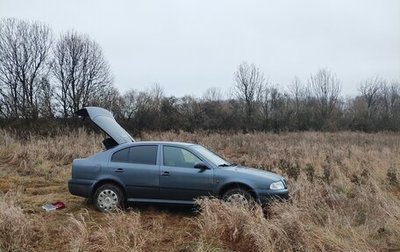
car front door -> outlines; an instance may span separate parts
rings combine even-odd
[[[110,172],[119,178],[125,185],[127,192],[127,196],[128,200],[153,199],[159,199],[159,166],[157,163],[159,145],[142,145],[140,146],[135,146],[123,149],[118,151],[113,154],[109,163]]]
[[[213,192],[213,170],[211,166],[209,169],[195,168],[195,164],[202,163],[203,161],[189,150],[184,148],[174,146],[162,145],[162,164],[160,168],[160,195],[161,199],[170,200],[191,201],[195,198],[202,196],[210,196]]]

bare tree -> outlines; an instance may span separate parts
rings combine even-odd
[[[291,83],[288,86],[289,106],[289,110],[291,114],[292,120],[291,122],[292,128],[304,130],[309,128],[311,126],[309,122],[310,118],[310,115],[314,108],[308,106],[310,105],[309,101],[312,100],[312,95],[310,95],[309,87],[303,84],[299,78],[295,76]]]
[[[124,105],[124,101],[118,90],[118,89],[113,86],[109,85],[110,86],[106,86],[97,92],[94,92],[92,96],[89,99],[89,104],[92,106],[97,106],[105,108],[113,112],[114,117],[119,118],[123,117],[123,113],[122,109]]]
[[[131,120],[134,116],[138,109],[138,92],[133,89],[132,89],[128,91],[123,95],[123,106],[122,110],[123,114],[126,119]]]
[[[48,78],[43,77],[40,84],[40,92],[36,95],[38,95],[38,106],[39,116],[41,117],[50,118],[54,117],[55,113],[55,110],[53,101],[54,95],[54,88],[51,84]]]
[[[245,103],[245,108],[247,120],[251,120],[255,110],[256,101],[260,99],[264,86],[265,80],[262,72],[253,64],[249,65],[245,63],[240,64],[235,74],[235,78],[234,93],[237,98]]]
[[[304,101],[305,97],[306,97],[305,92],[305,88],[298,77],[296,75],[293,80],[289,86],[288,85],[289,93],[290,97],[293,99],[295,108],[295,113],[298,114],[300,110],[301,106],[301,102]]]
[[[163,87],[157,82],[155,82],[150,88],[147,92],[152,101],[152,109],[159,112],[161,108],[162,99],[163,99],[165,95],[163,94],[165,93]]]
[[[382,90],[381,101],[383,109],[382,114],[386,117],[383,119],[388,120],[386,119],[392,120],[395,116],[397,113],[397,116],[400,111],[399,109],[400,107],[400,88],[399,83],[395,82],[388,84],[385,81],[381,88]]]
[[[72,116],[74,112],[84,106],[88,105],[92,97],[96,97],[96,94],[105,90],[112,84],[112,78],[109,66],[104,57],[100,46],[86,35],[81,35],[74,32],[68,32],[60,37],[54,49],[53,74],[55,78],[57,90],[56,97],[61,107],[61,111],[64,117]]]
[[[220,89],[215,87],[211,87],[206,90],[203,95],[203,100],[207,101],[208,102],[214,102],[221,101],[222,99],[222,93]]]
[[[360,86],[359,90],[366,103],[367,107],[368,118],[369,117],[371,117],[373,113],[377,110],[379,101],[380,93],[380,92],[385,84],[385,81],[380,78],[381,77],[376,76],[376,77],[368,79]]]
[[[333,74],[327,69],[320,69],[316,74],[312,74],[309,79],[309,83],[311,94],[315,100],[317,105],[316,109],[318,112],[319,118],[323,126],[327,123],[333,112],[338,102],[339,97],[341,92],[341,84],[334,74]]]
[[[153,99],[149,92],[140,91],[140,92],[133,89],[132,89],[128,91],[123,95],[123,99],[124,107],[122,111],[125,118],[129,120],[135,119],[137,115],[154,109]]]
[[[31,22],[10,18],[0,20],[0,101],[3,115],[16,118],[20,117],[31,118],[35,118],[39,116],[38,105],[38,95],[41,91],[42,85],[42,80],[47,78],[49,70],[48,62],[50,50],[52,43],[52,36],[50,28],[43,24],[36,22]]]

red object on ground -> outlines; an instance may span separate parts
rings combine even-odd
[[[51,204],[57,209],[55,210],[59,210],[65,208],[65,204],[64,203],[60,201],[57,201]]]

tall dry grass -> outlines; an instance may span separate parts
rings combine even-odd
[[[0,251],[40,251],[53,249],[79,251],[179,251],[293,251],[325,250],[330,251],[378,251],[400,249],[400,135],[391,133],[368,134],[347,132],[341,133],[287,133],[281,134],[259,133],[252,134],[162,133],[148,133],[141,136],[141,140],[168,140],[200,143],[223,155],[233,162],[270,170],[280,173],[288,178],[291,192],[290,202],[275,203],[267,208],[238,206],[231,206],[214,199],[199,199],[199,213],[195,214],[160,208],[134,208],[128,211],[107,215],[96,212],[83,200],[68,193],[66,183],[70,173],[70,164],[74,158],[88,156],[100,150],[102,136],[81,130],[73,132],[62,133],[53,138],[31,136],[26,140],[20,140],[17,135],[0,130]],[[54,213],[45,213],[40,209],[40,205],[58,199],[65,201],[68,208]]]
[[[29,251],[39,247],[38,240],[38,234],[42,233],[42,230],[44,227],[40,221],[40,218],[33,218],[24,212],[22,208],[6,197],[0,197],[0,250],[9,251]],[[41,236],[40,238],[46,238]]]
[[[146,244],[152,239],[158,240],[158,235],[156,234],[162,232],[162,222],[156,222],[151,225],[145,225],[142,220],[140,213],[131,211],[127,212],[112,213],[104,216],[103,224],[100,224],[94,221],[87,210],[85,213],[69,217],[70,224],[65,228],[65,236],[70,238],[69,244],[71,251],[142,251],[146,249]]]
[[[307,186],[307,181],[299,181],[298,186],[302,187],[301,192],[297,191],[290,202],[282,203],[276,203],[264,210],[258,206],[251,208],[240,206],[233,207],[228,204],[215,200],[203,200],[199,201],[201,208],[200,216],[196,220],[200,230],[201,241],[207,241],[219,246],[235,250],[239,248],[243,250],[262,251],[322,251],[362,251],[400,249],[399,211],[399,201],[393,197],[385,194],[375,187],[368,191],[358,190],[348,193],[339,191],[323,186]]]
[[[23,176],[42,176],[48,178],[56,176],[58,178],[58,173],[66,170],[58,168],[71,164],[73,158],[84,157],[93,154],[101,150],[101,136],[81,130],[73,132],[65,133],[60,132],[60,134],[53,138],[36,136],[29,136],[27,140],[18,140],[18,135],[12,135],[8,132],[0,130],[0,154],[1,162],[0,166],[4,172],[18,173]]]

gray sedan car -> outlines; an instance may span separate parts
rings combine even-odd
[[[68,183],[69,191],[74,195],[93,199],[98,210],[106,212],[123,206],[127,203],[132,202],[166,203],[171,204],[193,204],[196,198],[204,196],[214,196],[229,202],[236,202],[245,203],[253,200],[262,204],[266,204],[273,198],[288,199],[288,190],[286,181],[282,176],[268,171],[239,166],[231,163],[201,145],[176,142],[150,141],[136,142],[115,120],[112,114],[103,108],[93,107],[85,107],[76,113],[86,118],[107,134],[108,138],[103,141],[105,150],[87,158],[74,160],[72,166],[72,176]]]

